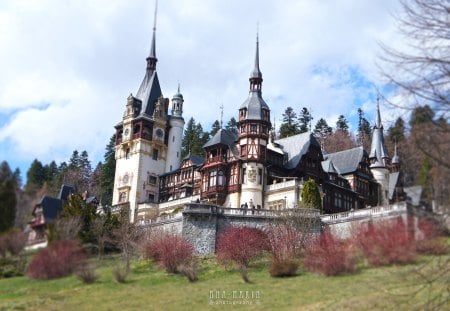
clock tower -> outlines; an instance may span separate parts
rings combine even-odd
[[[138,211],[138,204],[158,202],[158,176],[165,173],[168,144],[168,134],[170,127],[168,113],[169,99],[163,98],[156,69],[155,37],[156,25],[154,25],[150,53],[147,59],[146,73],[136,95],[129,94],[122,122],[116,125],[116,144],[115,148],[116,168],[112,205],[128,203],[130,207],[130,221],[134,221]],[[156,9],[155,11],[155,22],[156,20]]]
[[[242,160],[241,172],[242,182],[240,204],[245,205],[251,208],[259,206],[263,208],[263,191],[265,176],[266,149],[269,138],[269,132],[271,128],[270,117],[270,109],[262,97],[261,91],[262,85],[262,74],[259,67],[259,41],[257,36],[254,68],[249,78],[250,84],[249,96],[239,109],[239,115],[238,128],[239,132],[238,141],[240,156]]]

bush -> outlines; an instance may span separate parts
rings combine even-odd
[[[87,284],[91,284],[95,282],[98,278],[98,276],[95,272],[95,270],[91,265],[85,264],[78,268],[75,272],[76,276],[84,283]]]
[[[181,264],[187,264],[194,259],[194,247],[185,239],[179,235],[171,233],[163,233],[157,236],[153,235],[144,243],[144,257],[147,259],[152,259],[159,263],[160,266],[170,273],[178,273],[180,269],[178,269]]]
[[[114,278],[117,282],[118,283],[125,283],[127,280],[128,274],[130,273],[130,269],[125,266],[126,267],[120,267],[122,266],[118,265],[116,266],[115,266],[112,273]]]
[[[292,276],[296,274],[299,265],[296,259],[301,250],[301,243],[303,240],[303,234],[297,230],[293,226],[282,224],[278,224],[270,227],[266,232],[267,236],[268,250],[271,255],[272,259],[269,269],[271,276],[276,277],[281,277]]]
[[[318,236],[316,243],[313,244],[307,249],[305,254],[304,265],[307,270],[320,273],[329,276],[355,272],[356,267],[356,257],[353,252],[350,245],[343,242],[334,237],[329,231],[325,231]]]
[[[23,232],[21,232],[11,231],[11,232],[4,234],[0,236],[0,254],[2,257],[6,257],[8,253],[13,256],[15,256],[19,254],[25,247],[27,240],[27,234]]]
[[[426,255],[445,255],[449,253],[450,252],[450,248],[445,237],[435,237],[437,238],[430,239],[418,240],[416,243],[416,249],[418,253]]]
[[[8,257],[0,258],[0,278],[6,278],[18,276],[23,276],[25,272],[26,266],[26,259],[22,256],[15,256],[13,257]]]
[[[221,263],[233,262],[237,265],[243,279],[246,283],[250,282],[248,278],[247,269],[250,262],[262,254],[268,247],[267,237],[265,233],[259,229],[246,227],[228,227],[218,236],[216,252],[217,260]]]
[[[198,263],[196,259],[193,259],[188,262],[180,264],[177,269],[182,274],[192,283],[192,282],[196,282],[198,279]]]
[[[293,259],[287,259],[285,260],[272,260],[272,261],[269,268],[269,272],[272,277],[285,277],[292,276],[296,275],[299,265],[299,263],[297,260]]]
[[[398,263],[399,264],[411,263],[415,261],[416,253],[415,241],[411,234],[409,234],[401,218],[395,220],[379,222],[375,224],[371,224],[366,228],[361,227],[358,231],[357,243],[361,249],[364,256],[371,265],[378,266]]]
[[[128,275],[129,274],[129,270],[127,267],[115,266],[112,272],[114,279],[119,283],[125,283]]]
[[[36,279],[51,279],[63,277],[71,274],[84,265],[86,265],[86,256],[78,243],[71,240],[67,240],[65,241],[58,241],[51,244],[46,248],[34,255],[27,269],[26,275],[31,278]]]

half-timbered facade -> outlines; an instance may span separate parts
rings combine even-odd
[[[172,100],[172,109],[169,115],[169,99],[163,98],[156,71],[155,40],[153,33],[151,52],[147,60],[146,74],[136,96],[130,95],[127,100],[126,109],[122,122],[116,126],[116,170],[113,205],[127,204],[131,210],[131,220],[143,221],[182,207],[187,201],[208,202],[229,208],[270,209],[296,208],[301,202],[301,191],[305,180],[314,179],[320,188],[324,213],[333,213],[362,208],[384,202],[387,197],[392,198],[391,189],[398,190],[395,186],[389,185],[389,181],[397,182],[399,174],[399,160],[392,161],[393,174],[389,175],[391,167],[384,144],[379,108],[370,155],[360,147],[326,155],[312,133],[304,133],[281,139],[275,139],[275,132],[270,121],[270,109],[262,96],[262,85],[263,79],[259,64],[259,41],[257,36],[254,66],[249,78],[250,85],[248,97],[238,109],[237,131],[221,129],[203,146],[203,155],[190,155],[181,160],[181,142],[184,124],[182,115],[184,99],[179,90]]]

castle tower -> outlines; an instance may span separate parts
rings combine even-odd
[[[371,164],[370,169],[375,179],[380,185],[380,190],[378,198],[378,204],[383,204],[388,203],[389,183],[389,157],[384,144],[383,127],[381,120],[379,105],[379,99],[377,99],[377,113],[374,127],[373,128],[371,150],[370,149],[369,159]]]
[[[184,127],[185,122],[182,116],[183,110],[183,103],[184,101],[183,96],[180,92],[180,87],[178,84],[178,89],[177,93],[173,96],[172,101],[172,114],[169,118],[170,129],[168,135],[168,142],[167,159],[166,164],[165,171],[168,172],[178,169],[180,167],[181,159],[181,151],[182,139]]]
[[[399,156],[397,150],[397,142],[395,142],[394,150],[394,154],[392,158],[391,165],[391,172],[399,172],[401,167],[400,157]]]
[[[136,95],[130,95],[127,100],[126,109],[122,122],[116,125],[116,144],[115,148],[116,168],[112,205],[129,203],[130,209],[130,221],[134,221],[139,203],[148,202],[158,202],[158,183],[157,176],[165,172],[168,143],[166,132],[169,126],[168,121],[168,110],[169,100],[163,98],[156,69],[157,62],[155,44],[156,20],[156,6],[155,8],[155,17],[150,52],[146,59],[147,63],[145,75]]]
[[[246,204],[250,209],[253,205],[263,207],[263,193],[265,174],[266,150],[269,138],[269,132],[271,128],[270,117],[270,109],[263,99],[261,94],[262,82],[262,74],[259,67],[259,39],[257,34],[254,68],[250,75],[250,89],[248,98],[241,106],[239,110],[239,117],[238,126],[239,132],[238,141],[240,156],[242,160],[241,175],[242,184],[240,202],[241,206]]]

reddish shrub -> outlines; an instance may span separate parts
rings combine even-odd
[[[272,259],[269,269],[271,276],[276,277],[281,277],[292,276],[296,274],[299,265],[296,259],[300,252],[301,244],[304,239],[303,234],[290,225],[279,224],[270,227],[266,232],[267,236],[268,250],[271,255]]]
[[[219,262],[223,263],[232,262],[237,264],[242,277],[245,282],[249,282],[247,270],[250,261],[261,255],[268,247],[266,234],[259,229],[246,227],[227,227],[219,236],[217,242],[216,255]]]
[[[428,240],[436,238],[444,235],[443,231],[436,225],[436,223],[428,219],[420,219],[418,223],[419,233],[418,240]]]
[[[51,244],[46,248],[34,255],[27,269],[27,276],[34,279],[52,279],[70,275],[81,267],[86,264],[86,256],[78,243],[71,240],[66,240],[64,241],[58,241]]]
[[[304,261],[304,265],[307,270],[320,273],[329,276],[354,272],[356,267],[356,258],[349,245],[335,238],[329,231],[325,231],[317,238],[316,242],[311,245],[306,251]]]
[[[148,259],[152,259],[159,263],[168,273],[176,273],[180,271],[178,269],[181,264],[186,264],[193,259],[194,253],[194,248],[189,242],[180,235],[169,233],[164,233],[160,235],[152,237],[144,244],[144,257]]]
[[[408,232],[402,220],[398,219],[399,220],[379,222],[372,224],[367,228],[361,227],[358,232],[357,240],[364,256],[370,264],[375,266],[386,265],[397,263],[409,263],[414,262],[416,255],[415,242],[413,237]]]

